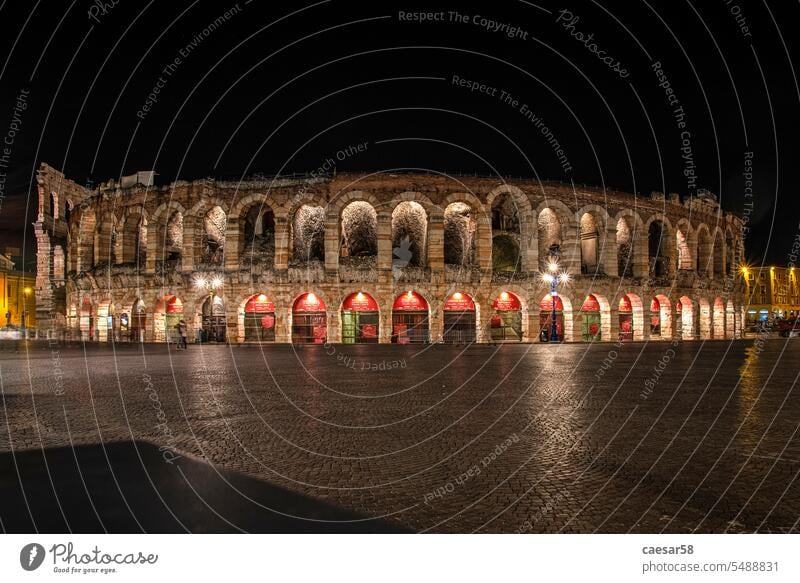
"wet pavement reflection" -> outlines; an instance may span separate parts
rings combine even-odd
[[[139,440],[153,444],[156,454],[143,461],[129,456],[131,486],[123,498],[135,497],[138,489],[175,495],[177,465],[163,460],[163,453],[203,466],[210,464],[264,489],[263,498],[293,507],[320,504],[321,511],[377,519],[373,529],[458,532],[784,532],[795,529],[800,516],[800,439],[800,399],[794,398],[800,365],[800,341],[728,342],[532,345],[414,346],[394,345],[348,346],[193,346],[177,353],[166,346],[92,346],[82,349],[33,349],[27,354],[0,353],[6,431],[0,431],[0,452]],[[181,521],[200,531],[295,529],[303,526],[270,523],[264,515],[249,513],[250,500],[210,486],[202,496],[179,485]],[[161,524],[147,523],[145,530],[179,530],[167,504],[143,514],[165,517]],[[134,468],[155,466],[164,480],[150,484]],[[233,527],[213,517],[215,508],[225,508]],[[86,463],[104,465],[103,457],[88,455]],[[0,517],[7,521],[8,509],[0,506]],[[137,528],[123,521],[122,531]]]

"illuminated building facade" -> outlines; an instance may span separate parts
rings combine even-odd
[[[202,180],[153,187],[150,172],[86,189],[44,163],[39,171],[38,278],[40,328],[46,333],[100,341],[168,341],[181,318],[187,322],[192,339],[207,341],[324,343],[531,342],[550,340],[554,317],[559,341],[594,341],[735,338],[742,332],[742,291],[738,267],[742,253],[742,220],[720,208],[712,194],[682,200],[676,195],[635,196],[628,193],[539,181],[423,174],[341,174],[331,177],[281,177],[230,182]],[[550,267],[562,275],[554,298],[546,276]]]

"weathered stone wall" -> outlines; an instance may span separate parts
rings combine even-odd
[[[475,300],[479,342],[488,340],[493,300],[503,291],[516,295],[521,303],[524,340],[538,339],[540,302],[549,291],[538,270],[552,250],[539,239],[557,232],[560,245],[554,255],[572,280],[559,289],[564,304],[565,330],[568,341],[582,338],[584,298],[592,294],[601,308],[601,339],[616,340],[619,335],[619,304],[624,295],[633,306],[634,339],[649,338],[651,298],[661,297],[661,338],[680,334],[685,338],[734,337],[741,332],[741,293],[735,276],[742,253],[741,220],[722,211],[710,195],[681,202],[677,196],[656,193],[643,197],[621,192],[525,180],[507,183],[496,178],[406,174],[341,174],[329,179],[278,178],[271,180],[178,182],[157,188],[140,185],[122,188],[111,180],[90,193],[43,164],[40,174],[40,192],[54,191],[74,204],[69,223],[42,212],[38,224],[41,278],[36,288],[44,300],[53,289],[52,247],[54,223],[57,240],[66,252],[66,295],[63,304],[39,304],[64,315],[65,333],[107,340],[106,317],[130,313],[139,298],[146,307],[146,339],[162,338],[159,299],[179,297],[192,335],[201,322],[201,308],[209,292],[194,285],[198,279],[220,278],[222,285],[216,292],[225,300],[228,340],[242,341],[244,305],[252,295],[265,294],[276,304],[276,340],[290,342],[293,301],[304,292],[314,292],[327,306],[329,341],[341,339],[340,303],[351,293],[361,291],[374,297],[380,308],[380,341],[389,342],[393,299],[410,289],[422,295],[429,303],[431,340],[441,340],[444,302],[456,290],[469,295]],[[404,250],[393,243],[392,211],[402,202],[415,201],[425,210],[427,225],[420,264],[402,262]],[[471,264],[447,265],[445,215],[450,204],[468,205],[475,253]],[[305,205],[324,208],[324,259],[305,262],[296,254],[295,213]],[[370,204],[377,215],[377,229],[360,227],[360,236],[373,236],[377,257],[348,257],[354,233],[343,233],[342,213],[354,200]],[[519,246],[519,262],[515,271],[492,272],[492,243],[494,235],[509,237]],[[221,262],[208,262],[208,212],[226,218]],[[619,277],[618,239],[629,258],[624,277]],[[664,238],[655,245],[647,237],[655,220]],[[182,226],[182,246],[167,245],[177,224]],[[245,232],[273,239],[255,246],[245,240]],[[722,324],[713,325],[714,311],[703,307],[721,305]],[[499,196],[513,200],[510,213],[508,201],[493,206]],[[261,249],[269,249],[269,255],[253,258]],[[680,326],[675,322],[682,297]],[[551,222],[542,230],[544,216]]]

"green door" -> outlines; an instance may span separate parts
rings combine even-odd
[[[597,340],[601,340],[601,321],[600,314],[596,312],[585,312],[583,315],[583,341],[588,342]]]

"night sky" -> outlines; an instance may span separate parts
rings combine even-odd
[[[33,253],[31,231],[37,205],[31,178],[43,160],[77,181],[101,180],[155,168],[159,183],[203,177],[236,178],[248,175],[305,173],[329,168],[333,159],[339,171],[417,169],[449,173],[534,177],[603,186],[646,195],[653,190],[692,195],[702,188],[717,194],[725,209],[749,212],[748,261],[786,264],[799,226],[797,180],[800,95],[795,65],[800,8],[796,2],[717,1],[537,2],[503,0],[471,6],[461,2],[376,2],[366,6],[336,0],[315,3],[134,1],[81,2],[0,2],[0,132],[10,150],[1,161],[0,247],[26,245],[26,255]],[[746,199],[745,159],[752,159],[753,196]],[[423,22],[411,14],[436,12]],[[557,140],[564,156],[556,155],[552,140]]]

